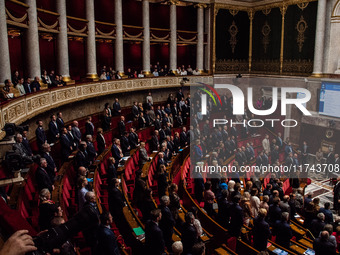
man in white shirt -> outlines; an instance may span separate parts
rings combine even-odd
[[[26,94],[23,84],[24,83],[24,79],[22,78],[21,78],[16,86],[16,89],[19,91],[20,95],[21,96]]]
[[[160,76],[159,75],[157,68],[156,68],[153,73],[154,76],[156,77]]]

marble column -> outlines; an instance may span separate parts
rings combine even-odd
[[[122,10],[122,0],[115,0],[115,19],[116,29],[115,50],[115,61],[116,71],[117,71],[121,74],[119,75],[124,75],[124,66],[123,45],[123,20],[122,15],[123,17]]]
[[[144,38],[143,43],[143,73],[147,75],[151,74],[150,73],[150,25],[149,6],[149,0],[143,0],[143,28],[144,26],[143,34]]]
[[[88,34],[86,46],[87,46],[87,78],[94,79],[98,79],[97,71],[96,58],[96,48],[95,27],[95,21],[94,4],[94,0],[86,0],[86,18],[88,21]]]
[[[57,45],[58,53],[57,57],[58,61],[58,72],[61,76],[62,74],[63,79],[66,83],[71,81],[69,71],[69,65],[68,44],[67,27],[66,0],[57,0],[56,3],[57,11],[59,14],[59,33],[57,39]]]
[[[202,73],[204,68],[203,63],[204,65],[204,5],[200,4],[198,4],[197,7],[197,43],[196,64],[196,68]]]
[[[38,30],[37,15],[36,0],[26,0],[26,4],[30,6],[29,7],[27,11],[28,14],[29,24],[28,28],[26,32],[26,43],[27,65],[28,77],[33,78],[37,76],[40,78],[41,76],[40,56],[39,45],[39,35]]]
[[[176,71],[177,67],[177,26],[176,7],[177,1],[175,0],[171,0],[169,1],[170,5],[170,71],[171,69],[174,73]]]
[[[205,58],[204,63],[205,69],[209,74],[211,67],[210,69],[211,65],[211,37],[211,22],[210,7],[211,9],[210,5],[208,9],[207,7],[205,10],[205,18],[206,16],[205,25],[205,32],[207,35],[207,43],[205,46]]]
[[[7,24],[6,20],[5,5],[5,0],[0,0],[0,57],[0,84],[3,84],[6,79],[11,79],[10,60],[9,52],[8,39]]]
[[[325,38],[326,12],[327,0],[319,0],[318,2],[317,19],[316,29],[315,40],[314,59],[313,72],[312,76],[319,77],[323,73],[323,69],[324,45]]]

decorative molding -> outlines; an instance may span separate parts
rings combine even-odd
[[[38,16],[37,20],[38,18],[38,25],[40,25],[44,28],[48,30],[58,30],[55,28],[57,28],[59,21],[57,20],[54,24],[50,25],[45,24]]]
[[[216,63],[216,73],[237,73],[244,72],[248,73],[249,65],[249,64],[248,60],[236,60],[232,59],[230,60],[217,60]]]
[[[303,3],[298,3],[297,6],[303,11],[309,4],[309,2],[301,2]]]
[[[5,123],[14,123],[18,126],[25,121],[38,115],[61,106],[69,104],[74,102],[118,93],[142,90],[159,89],[171,87],[179,87],[182,77],[149,78],[109,81],[83,84],[75,85],[71,85],[51,90],[47,89],[39,93],[35,93],[16,98],[0,106],[0,129],[4,127]],[[190,84],[195,84],[199,82],[208,83],[212,83],[213,79],[212,76],[190,76]],[[0,136],[4,136],[5,132],[0,130]]]
[[[230,14],[233,16],[234,16],[238,14],[239,10],[235,9],[229,9]]]
[[[96,30],[99,35],[109,37],[113,37],[115,32],[115,30],[114,28],[111,32],[105,33],[99,30],[100,29],[96,27]]]
[[[296,30],[298,31],[297,42],[299,49],[300,54],[302,51],[303,45],[305,41],[305,35],[304,37],[305,32],[308,27],[307,23],[304,19],[302,15],[301,15],[300,19],[296,25]]]
[[[67,26],[71,32],[72,32],[76,33],[81,34],[85,32],[87,28],[87,24],[84,28],[80,29],[76,29],[74,28],[69,24],[67,24]]]
[[[28,15],[26,12],[22,17],[18,18],[12,15],[8,9],[6,7],[6,14],[8,18],[14,22],[18,23],[22,23],[26,20],[27,20]]]
[[[265,8],[267,9],[263,9],[262,12],[263,14],[267,16],[268,15],[270,14],[271,10],[271,8]]]

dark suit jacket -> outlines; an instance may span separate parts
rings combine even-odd
[[[275,224],[275,222],[281,219],[281,209],[278,205],[276,206],[273,204],[269,206],[269,211],[268,213],[269,221],[271,224]]]
[[[39,167],[36,172],[36,180],[38,187],[39,191],[40,191],[45,188],[49,189],[50,192],[52,192],[52,186],[53,184],[50,178],[50,177],[45,169],[41,167]]]
[[[61,130],[64,126],[64,122],[62,118],[57,118],[57,120],[56,120],[59,130]]]
[[[113,231],[105,226],[104,225],[100,225],[97,232],[97,238],[98,242],[96,252],[96,254],[101,255],[118,255],[120,254],[119,249],[117,243],[116,236],[115,236]]]
[[[315,239],[313,245],[313,250],[315,251],[315,255],[326,255],[324,254],[331,255],[335,255],[336,253],[336,247],[331,242],[327,240],[323,240],[319,237]]]
[[[103,137],[101,135],[97,134],[96,139],[97,143],[98,155],[100,155],[105,149],[105,141]]]
[[[123,135],[126,130],[126,129],[124,121],[120,121],[118,124],[118,127],[120,136],[124,136]]]
[[[129,139],[125,136],[122,136],[120,140],[121,142],[121,148],[123,152],[123,154],[124,154],[129,151],[131,150],[128,149],[130,145],[129,143]]]
[[[319,235],[322,230],[324,230],[325,222],[323,222],[318,219],[313,219],[311,223],[310,231],[311,231],[314,237],[320,236]]]
[[[114,102],[113,105],[113,110],[112,108],[113,112],[113,116],[119,116],[120,115],[119,110],[121,110],[121,107],[119,103],[118,102]]]
[[[112,155],[115,159],[116,160],[116,164],[118,164],[118,161],[121,159],[120,152],[117,146],[114,144],[111,149]]]
[[[51,155],[48,155],[46,152],[41,156],[46,159],[47,163],[47,166],[46,171],[49,175],[51,180],[54,180],[56,173],[55,174],[54,170],[56,167],[56,165]]]
[[[132,105],[132,113],[135,119],[136,118],[137,118],[139,114],[139,112],[138,107],[134,105],[133,107]]]
[[[144,149],[140,149],[139,154],[139,166],[141,167],[147,162],[148,158],[147,152],[145,148]]]
[[[56,121],[54,125],[54,122],[50,121],[49,124],[49,130],[51,141],[52,142],[54,143],[57,139],[56,137],[59,133],[59,128],[57,123]]]
[[[134,132],[130,132],[129,137],[129,143],[131,147],[131,149],[132,149],[136,148],[138,144],[138,138],[139,140],[138,134]]]
[[[109,188],[109,199],[108,197],[109,209],[110,211],[113,216],[117,216],[122,214],[124,205],[124,201],[123,196],[121,192],[118,188],[114,187],[116,188]]]
[[[156,119],[154,123],[155,129],[156,130],[160,130],[161,128],[161,123],[159,119]]]
[[[139,130],[140,129],[147,127],[146,126],[146,121],[144,115],[143,117],[139,116],[138,121]]]
[[[94,126],[92,126],[93,124],[92,125],[88,122],[86,122],[85,125],[85,135],[94,135]]]
[[[230,231],[231,235],[238,237],[240,234],[240,230],[243,224],[243,211],[241,207],[237,204],[233,203],[230,208]]]
[[[275,223],[274,229],[276,237],[276,241],[275,242],[285,248],[289,249],[290,247],[290,240],[293,236],[291,227],[290,226],[287,222],[279,220]]]
[[[162,173],[164,174],[159,174],[158,177],[157,181],[158,187],[158,197],[160,197],[160,198],[165,195],[167,187],[168,187],[167,174],[168,173]]]
[[[45,132],[43,128],[38,127],[35,132],[36,136],[37,143],[40,149],[41,149],[42,144],[44,144],[47,140]]]
[[[103,131],[106,131],[110,129],[111,117],[110,117],[106,115],[103,116],[102,127]]]
[[[79,150],[76,155],[75,161],[77,169],[82,166],[86,168],[90,167],[89,166],[89,163],[88,154],[85,150],[84,152]]]
[[[258,251],[262,251],[266,250],[268,240],[271,234],[270,228],[268,223],[262,218],[260,217],[258,217],[254,219],[253,235],[254,243],[254,248],[258,250]]]
[[[155,135],[153,135],[150,143],[150,149],[153,151],[158,151],[159,141],[157,136]]]
[[[32,152],[28,139],[23,137],[23,139],[22,143],[26,150],[28,154],[28,155],[32,155]]]
[[[72,144],[67,134],[63,134],[60,139],[62,150],[62,154],[64,159],[67,159],[69,155],[70,157],[71,152],[71,148],[69,148],[73,145]]]
[[[110,182],[113,178],[117,178],[117,172],[115,166],[116,165],[111,164],[108,166],[107,173],[107,177]]]
[[[161,209],[162,217],[159,223],[159,226],[162,231],[163,231],[164,239],[171,239],[173,232],[173,228],[175,224],[175,221],[171,212],[169,208],[166,206],[161,205],[160,207],[159,205],[159,209]]]
[[[145,226],[145,242],[147,253],[147,254],[154,255],[160,255],[164,252],[165,246],[163,235],[162,231],[156,223],[152,221],[148,221]]]
[[[193,225],[185,223],[183,227],[182,234],[182,238],[181,240],[183,244],[183,254],[191,253],[193,245],[198,242],[197,232],[195,227]]]
[[[76,144],[79,145],[82,135],[79,129],[80,128],[72,127],[72,133],[74,137]]]
[[[95,157],[96,157],[97,152],[96,151],[94,146],[92,142],[87,142],[87,147],[86,149],[88,156],[89,161],[93,162]]]
[[[187,144],[185,143],[188,143],[188,139],[187,135],[183,132],[181,132],[180,137],[180,143],[181,147],[183,147]]]
[[[218,201],[218,213],[217,218],[219,223],[225,228],[227,228],[229,223],[230,217],[230,207],[231,205],[226,199],[222,198]]]

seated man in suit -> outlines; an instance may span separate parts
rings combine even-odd
[[[165,245],[165,244],[162,231],[159,227],[159,223],[162,217],[162,214],[160,209],[155,209],[151,211],[151,219],[146,223],[145,228],[145,240],[146,250],[147,254],[154,255],[160,255],[164,253]]]
[[[105,139],[103,135],[103,130],[102,128],[98,128],[97,131],[96,142],[97,140],[97,151],[99,156],[105,149],[106,145],[106,143]]]
[[[59,128],[57,122],[56,116],[55,115],[51,115],[51,121],[49,123],[49,131],[51,143],[55,143],[59,138],[60,137]]]
[[[38,186],[38,190],[41,191],[41,190],[46,188],[47,189],[52,193],[53,189],[54,191],[54,186],[52,181],[46,170],[47,168],[47,162],[45,158],[41,158],[40,161],[40,165],[35,174],[36,180]]]
[[[104,211],[100,216],[100,221],[101,223],[97,231],[97,237],[98,243],[96,247],[96,254],[101,255],[118,255],[120,254],[119,249],[117,243],[116,237],[114,233],[111,229],[111,225],[113,222],[112,216],[110,212]]]
[[[97,156],[98,155],[93,144],[93,140],[92,135],[86,135],[86,142],[87,146],[86,150],[88,154],[88,158],[91,165],[92,164]]]
[[[50,154],[51,150],[51,146],[47,143],[43,145],[43,148],[44,152],[42,156],[42,157],[46,159],[47,163],[47,167],[46,170],[49,175],[53,183],[56,175],[57,169],[57,168],[52,156]]]

